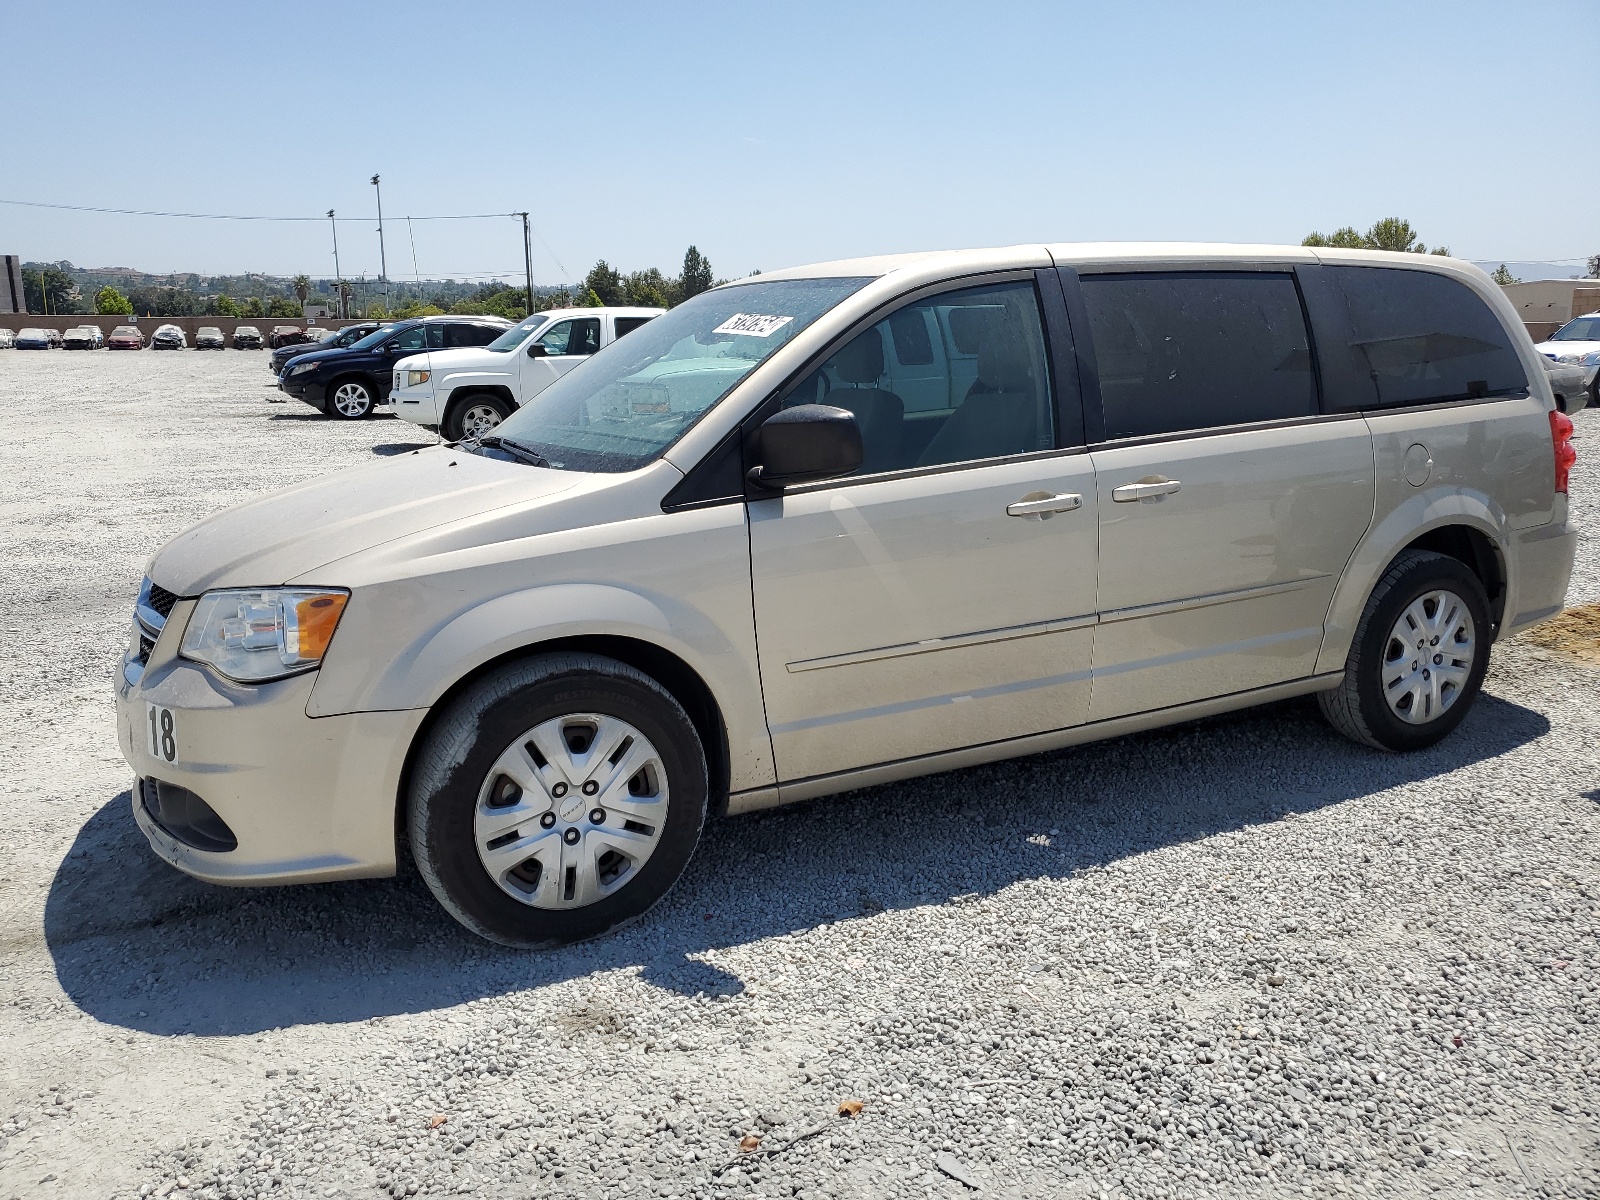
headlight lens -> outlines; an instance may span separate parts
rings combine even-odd
[[[431,374],[429,370],[408,370],[403,373],[405,387],[413,387],[418,386],[429,381]]]
[[[318,362],[312,362],[294,365],[290,368],[289,375],[294,376],[309,373],[317,370],[320,365]]]
[[[1562,364],[1573,365],[1582,364],[1584,356],[1577,354],[1569,354],[1558,357],[1556,361]]]
[[[347,591],[320,589],[229,589],[203,594],[188,624],[180,650],[183,657],[208,664],[230,679],[252,683],[281,678],[316,667],[325,653],[350,595]]]

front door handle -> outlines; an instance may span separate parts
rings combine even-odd
[[[1169,495],[1178,492],[1182,482],[1161,476],[1147,476],[1133,483],[1122,485],[1112,490],[1112,501],[1120,503],[1132,502]]]
[[[1082,506],[1082,496],[1078,494],[1056,494],[1041,492],[1035,492],[1007,505],[1007,515],[1017,517],[1036,517],[1040,519],[1047,519],[1055,513],[1076,510]]]

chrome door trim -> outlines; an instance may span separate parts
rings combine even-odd
[[[1094,625],[1099,619],[1095,613],[999,629],[981,631],[888,646],[788,663],[785,670],[794,673],[850,665],[973,645],[1019,639],[1072,630]]]
[[[1330,689],[1338,686],[1345,676],[1342,670],[1218,697],[1017,738],[976,745],[932,755],[886,763],[825,776],[816,776],[729,795],[725,812],[736,815],[846,791],[1088,743]]]
[[[1327,573],[1319,573],[1294,580],[1125,608],[1099,613],[1098,623],[1106,624],[1213,606],[1240,600],[1269,596],[1303,589],[1332,576]]]

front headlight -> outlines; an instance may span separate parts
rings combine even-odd
[[[290,368],[289,375],[294,376],[304,374],[317,370],[320,365],[320,362],[312,362],[295,365]]]
[[[280,589],[233,589],[209,592],[200,598],[186,630],[180,650],[181,656],[210,665],[225,677],[241,682],[256,683],[281,678],[315,668],[325,654],[350,593],[341,590],[284,588]]]
[[[405,387],[413,387],[418,386],[429,381],[431,377],[431,372],[427,370],[407,370],[402,373]]]

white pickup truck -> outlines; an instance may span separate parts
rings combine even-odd
[[[448,442],[483,435],[555,380],[589,356],[662,313],[663,309],[642,307],[589,307],[551,310],[532,314],[485,347],[430,351],[401,359],[395,364],[390,399],[395,415],[419,424],[437,427]]]

